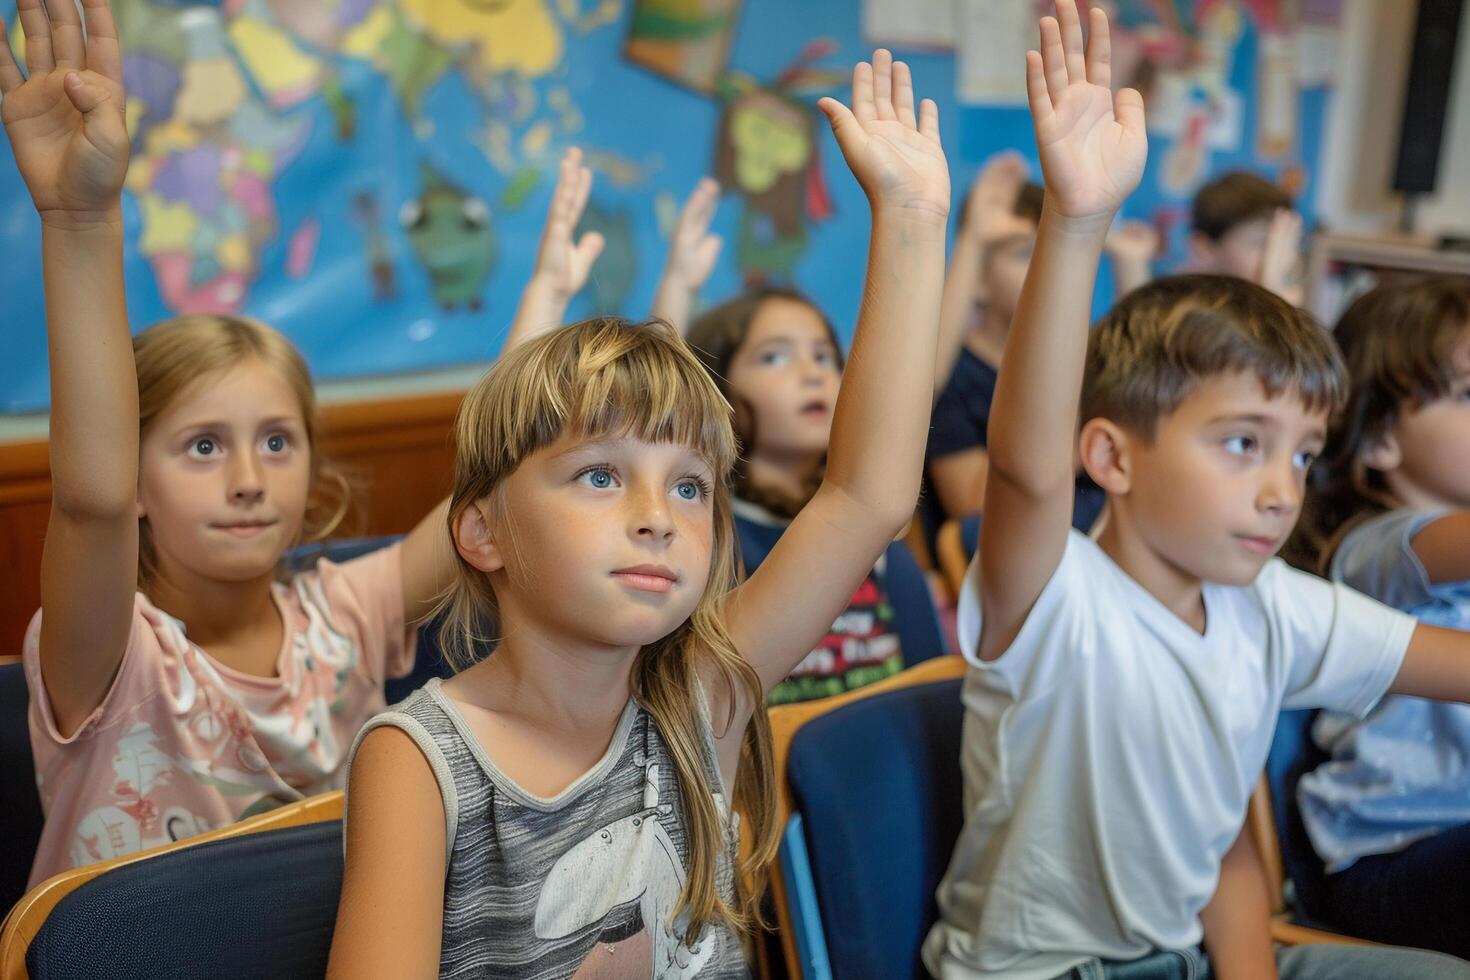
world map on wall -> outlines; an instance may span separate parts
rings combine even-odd
[[[134,330],[182,312],[244,313],[277,326],[302,350],[318,379],[356,378],[481,363],[495,356],[532,266],[557,160],[569,145],[580,145],[596,178],[581,230],[598,230],[609,243],[569,316],[611,312],[638,317],[647,312],[679,203],[703,174],[717,176],[726,192],[713,226],[726,245],[702,299],[717,302],[759,277],[792,284],[818,299],[843,338],[849,336],[860,304],[868,206],[813,106],[819,95],[841,93],[849,66],[881,39],[864,36],[858,0],[111,0],[122,43],[132,158],[124,196],[128,313]],[[1204,15],[1164,29],[1129,0],[1119,4],[1120,35],[1152,66],[1150,170],[1128,216],[1174,215],[1190,193],[1176,175],[1258,164],[1261,55],[1259,0],[1199,0]],[[7,300],[5,356],[0,358],[0,413],[45,412],[49,399],[38,220],[4,142],[0,140],[0,292]],[[954,50],[902,49],[922,93],[935,99],[957,189],[990,153],[1033,144],[1025,108],[965,105],[955,97],[962,76]],[[1309,175],[1320,142],[1322,92],[1302,90],[1297,141],[1283,162]],[[12,0],[0,1],[15,47],[24,47]],[[1214,54],[1179,63],[1178,49]]]
[[[518,166],[509,138],[511,123],[527,115],[515,100],[535,98],[526,81],[542,77],[558,64],[563,48],[562,28],[543,0],[512,0],[475,4],[417,0],[341,0],[331,3],[300,3],[293,0],[228,0],[221,7],[175,6],[141,0],[118,0],[115,11],[125,58],[123,68],[133,155],[126,186],[140,209],[141,234],[136,247],[150,265],[165,306],[175,313],[238,313],[262,269],[262,250],[281,230],[274,180],[301,155],[319,117],[290,111],[312,100],[324,100],[342,141],[352,138],[358,106],[339,78],[341,59],[359,60],[384,76],[410,125],[423,125],[423,95],[449,72],[465,72],[490,109],[505,115],[485,126],[486,152],[507,170]],[[405,207],[402,216],[443,306],[474,305],[496,258],[488,207],[457,189],[451,180],[426,167],[423,196]],[[286,265],[298,277],[311,269],[320,237],[320,222],[307,221],[292,230]],[[372,235],[374,205],[360,196],[353,205]],[[525,142],[531,148],[548,143],[553,122]],[[393,288],[379,258],[375,279],[380,292]]]

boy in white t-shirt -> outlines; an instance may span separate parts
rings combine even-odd
[[[925,963],[939,978],[1157,977],[1467,977],[1470,963],[1417,950],[1325,946],[1272,950],[1265,876],[1242,821],[1282,707],[1326,706],[1363,714],[1387,691],[1458,700],[1470,699],[1470,635],[1425,626],[1340,586],[1292,570],[1272,557],[1296,522],[1307,469],[1344,394],[1344,372],[1328,337],[1309,318],[1254,283],[1194,275],[1157,282],[1130,295],[1087,336],[1093,280],[1112,215],[1140,179],[1147,153],[1142,100],[1133,90],[1110,92],[1107,19],[1094,6],[1087,50],[1073,0],[1058,0],[1058,18],[1042,19],[1040,53],[1027,54],[1028,89],[1047,192],[1039,235],[995,394],[981,546],[961,598],[959,629],[970,670],[964,687],[966,823],[939,895],[942,918],[925,943]],[[1079,393],[1081,457],[1088,473],[1108,493],[1108,508],[1095,541],[1070,530]]]

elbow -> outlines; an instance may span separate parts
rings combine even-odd
[[[138,518],[138,500],[135,487],[108,489],[92,487],[65,489],[55,485],[52,496],[52,510],[74,524],[94,524],[117,523]]]

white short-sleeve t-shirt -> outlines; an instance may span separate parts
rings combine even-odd
[[[962,758],[967,819],[938,897],[942,916],[924,946],[925,963],[938,978],[1002,976],[1016,980],[1052,978],[1091,957],[1129,960],[1153,949],[1190,947],[1202,939],[1198,915],[1214,893],[1221,859],[1239,833],[1282,707],[1328,706],[1362,716],[1395,678],[1415,621],[1348,589],[1271,561],[1248,588],[1205,584],[1206,630],[1199,635],[1120,569],[1093,541],[1073,530],[1060,563],[1009,649],[994,662],[980,662],[979,561],[972,563],[959,604],[959,636],[970,667],[962,690],[966,713]]]

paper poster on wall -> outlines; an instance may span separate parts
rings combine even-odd
[[[814,63],[832,53],[836,45],[826,38],[809,42],[797,58],[768,86],[738,73],[728,80],[727,100],[716,134],[714,175],[724,189],[745,199],[733,252],[746,284],[789,283],[807,247],[809,225],[832,217],[833,210],[819,155],[818,112],[803,99],[835,91],[846,79],[846,73],[822,68]]]
[[[1034,0],[956,0],[956,97],[963,105],[1022,106],[1026,104],[1025,81],[1025,53],[1035,42]]]
[[[1283,34],[1262,34],[1259,42],[1258,63],[1256,153],[1267,158],[1282,158],[1294,151],[1298,122],[1298,100],[1296,38]]]
[[[919,48],[941,51],[954,50],[956,31],[955,0],[862,0],[862,26],[864,38],[868,45]]]
[[[623,54],[628,60],[680,84],[705,93],[713,93],[727,68],[730,48],[742,0],[635,0]]]

